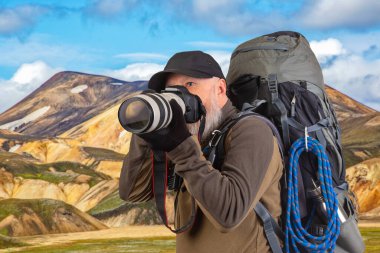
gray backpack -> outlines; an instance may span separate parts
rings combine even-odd
[[[317,140],[325,149],[331,168],[332,183],[338,198],[342,220],[340,234],[335,252],[364,252],[364,245],[357,226],[357,217],[356,206],[345,179],[345,167],[342,155],[341,139],[341,131],[333,108],[326,93],[322,72],[320,66],[305,37],[298,33],[285,31],[273,33],[256,38],[243,43],[236,48],[232,54],[227,79],[228,86],[227,93],[233,104],[243,112],[248,111],[258,113],[271,121],[278,131],[282,142],[285,168],[282,184],[284,190],[287,186],[286,179],[289,167],[289,149],[296,140],[307,135]],[[299,216],[305,226],[312,216],[316,201],[321,201],[320,186],[318,179],[318,164],[313,154],[303,153],[299,158],[298,181]],[[307,226],[309,233],[316,236],[323,236],[327,229],[323,214],[318,213]],[[287,198],[285,189],[282,197],[283,207],[283,213],[285,213]],[[279,228],[284,230],[284,224]],[[300,247],[302,252],[308,252]]]

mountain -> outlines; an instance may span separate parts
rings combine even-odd
[[[94,170],[90,167],[76,162],[67,162],[39,163],[34,159],[16,153],[8,152],[0,152],[0,200],[13,198],[22,199],[31,199],[48,198],[63,201],[74,206],[82,211],[86,211],[94,207],[107,196],[117,190],[119,181]]]
[[[0,234],[7,236],[24,236],[40,234],[62,233],[77,232],[95,230],[105,229],[108,227],[96,219],[89,215],[64,202],[51,199],[36,199],[32,200],[18,199],[7,199],[5,200],[0,200],[0,206],[1,210],[0,215]]]
[[[325,89],[337,115],[338,121],[342,121],[345,119],[350,118],[354,118],[364,116],[369,114],[376,113],[377,111],[367,106],[366,106],[359,102],[342,93],[335,89],[330,86],[326,85]]]
[[[374,158],[355,165],[351,167],[346,170],[347,175],[346,178],[349,184],[350,184],[350,188],[354,191],[358,198],[359,210],[363,217],[380,217],[380,158]]]
[[[56,74],[29,95],[0,115],[0,129],[6,129],[30,135],[45,137],[50,137],[58,135],[87,120],[97,115],[105,110],[110,106],[123,101],[129,93],[142,89],[146,86],[146,82],[127,82],[103,76],[66,71],[62,72]]]
[[[342,130],[342,136],[343,156],[344,154],[346,168],[350,167],[363,161],[373,158],[380,157],[380,112],[377,111],[358,102],[346,95],[326,85],[326,91],[330,100],[332,103]]]
[[[0,147],[2,146],[4,151],[10,151],[19,154],[26,154],[31,157],[42,163],[47,163],[63,161],[77,162],[91,167],[95,170],[111,176],[118,179],[123,158],[128,153],[129,147],[130,134],[122,128],[117,118],[117,113],[121,102],[118,102],[116,105],[112,106],[98,115],[88,120],[81,123],[56,137],[44,138],[36,138],[32,136],[27,136],[23,134],[13,133],[8,130],[0,130]]]
[[[16,247],[27,246],[28,244],[20,242],[20,241],[14,238],[2,235],[1,233],[0,235],[0,250],[3,249],[8,249],[8,251],[10,247]]]
[[[60,72],[27,97],[7,111],[0,115],[0,125],[8,124],[7,129],[0,129],[0,199],[18,198],[23,199],[36,199],[51,198],[74,206],[81,211],[86,212],[109,226],[123,226],[127,224],[158,224],[160,220],[153,202],[143,203],[127,203],[118,197],[118,180],[124,157],[128,153],[131,134],[125,131],[118,122],[117,115],[120,104],[127,98],[146,88],[146,82],[129,83],[105,77],[73,72]],[[326,86],[327,93],[336,111],[338,119],[343,130],[342,137],[346,163],[348,167],[372,158],[380,157],[379,132],[379,113],[330,87]],[[44,114],[39,117],[32,113],[50,104],[60,108],[50,115],[51,108]],[[354,183],[359,174],[353,174],[350,184],[357,193],[360,201],[365,196]],[[16,123],[7,123],[22,119],[28,114],[31,121],[15,128]],[[32,106],[42,100],[41,107]],[[72,111],[78,111],[78,114],[67,115]],[[174,213],[169,213],[171,220]],[[117,81],[119,85],[110,84]]]
[[[343,152],[347,168],[363,161],[378,157],[380,157],[380,112],[376,112],[370,114],[354,118],[347,118],[341,122],[341,126],[343,134],[342,137]]]

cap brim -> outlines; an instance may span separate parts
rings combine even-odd
[[[181,74],[196,78],[209,78],[213,77],[213,76],[209,74],[196,71],[187,70],[173,69],[169,69],[162,71],[158,72],[151,77],[148,84],[148,88],[156,91],[159,92],[165,89],[166,81],[168,75],[172,73]]]

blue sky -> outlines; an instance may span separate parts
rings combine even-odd
[[[254,37],[280,30],[292,30],[299,31],[307,37],[323,68],[326,83],[364,103],[380,111],[380,0],[298,0],[294,1],[266,0],[169,0],[165,1],[149,0],[68,0],[64,1],[42,0],[0,0],[0,113],[9,108],[38,87],[56,72],[64,70],[70,70],[96,74],[102,74],[129,81],[146,80],[154,73],[162,69],[168,58],[175,52],[200,49],[213,55],[227,74],[230,54],[238,44]]]

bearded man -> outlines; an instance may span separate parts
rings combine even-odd
[[[152,199],[151,148],[155,147],[167,152],[167,156],[175,166],[175,171],[184,181],[179,191],[175,219],[178,226],[185,225],[192,213],[191,199],[195,198],[196,208],[196,218],[190,229],[176,235],[176,252],[186,253],[239,252],[271,252],[262,224],[253,209],[260,200],[276,220],[281,215],[280,192],[280,180],[282,173],[282,162],[277,141],[268,125],[256,117],[246,117],[235,124],[227,133],[224,144],[225,156],[220,168],[216,169],[204,156],[202,150],[211,138],[211,133],[233,117],[238,111],[233,107],[226,94],[226,81],[219,64],[209,55],[200,51],[179,52],[170,58],[164,70],[153,75],[149,82],[148,87],[158,92],[169,86],[178,85],[185,87],[191,94],[199,96],[206,110],[205,129],[200,140],[198,136],[199,122],[187,125],[178,104],[173,99],[170,103],[173,111],[173,121],[166,130],[132,136],[129,152],[124,161],[121,173],[119,191],[121,199],[134,202],[142,202]]]

